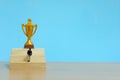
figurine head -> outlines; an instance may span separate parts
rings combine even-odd
[[[28,49],[31,51],[31,48]]]

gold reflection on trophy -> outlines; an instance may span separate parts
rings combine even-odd
[[[28,23],[26,24],[22,24],[22,29],[24,33],[27,37],[28,38],[26,44],[25,42],[24,48],[34,48],[34,44],[32,43],[31,38],[35,33],[37,29],[37,24],[32,24],[32,20],[30,19],[28,19]]]

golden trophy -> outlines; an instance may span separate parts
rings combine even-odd
[[[24,48],[34,48],[34,44],[32,43],[31,38],[35,33],[37,29],[37,24],[32,24],[32,20],[30,19],[28,19],[28,23],[26,24],[22,24],[22,30],[27,37],[28,38],[26,44],[25,42]]]
[[[32,24],[32,20],[30,19],[28,19],[28,23],[26,24],[22,24],[22,30],[27,37],[28,38],[26,44],[25,42],[24,48],[34,48],[34,44],[32,43],[31,38],[35,33],[37,29],[37,24]],[[25,28],[25,29],[24,30],[24,28]]]

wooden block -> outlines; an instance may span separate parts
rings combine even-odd
[[[10,62],[10,70],[28,70],[26,69],[31,70],[29,69],[37,70],[35,69],[44,71],[46,68],[46,64],[44,50],[43,48],[37,49],[32,49],[32,56],[30,58],[30,62],[27,62],[28,58],[28,57],[27,53],[28,49],[20,48],[13,48],[12,51]]]
[[[12,53],[10,63],[28,63],[27,60],[28,56],[27,53],[28,49],[17,48],[13,48],[15,49],[12,49]],[[45,63],[45,60],[44,49],[42,48],[38,49],[32,49],[32,53],[31,60],[29,63]]]

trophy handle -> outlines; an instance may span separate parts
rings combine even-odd
[[[33,33],[32,36],[34,35],[37,29],[37,25],[35,24],[34,26],[35,28]]]
[[[22,25],[22,29],[23,33],[27,36],[24,30],[25,25],[23,23]]]

